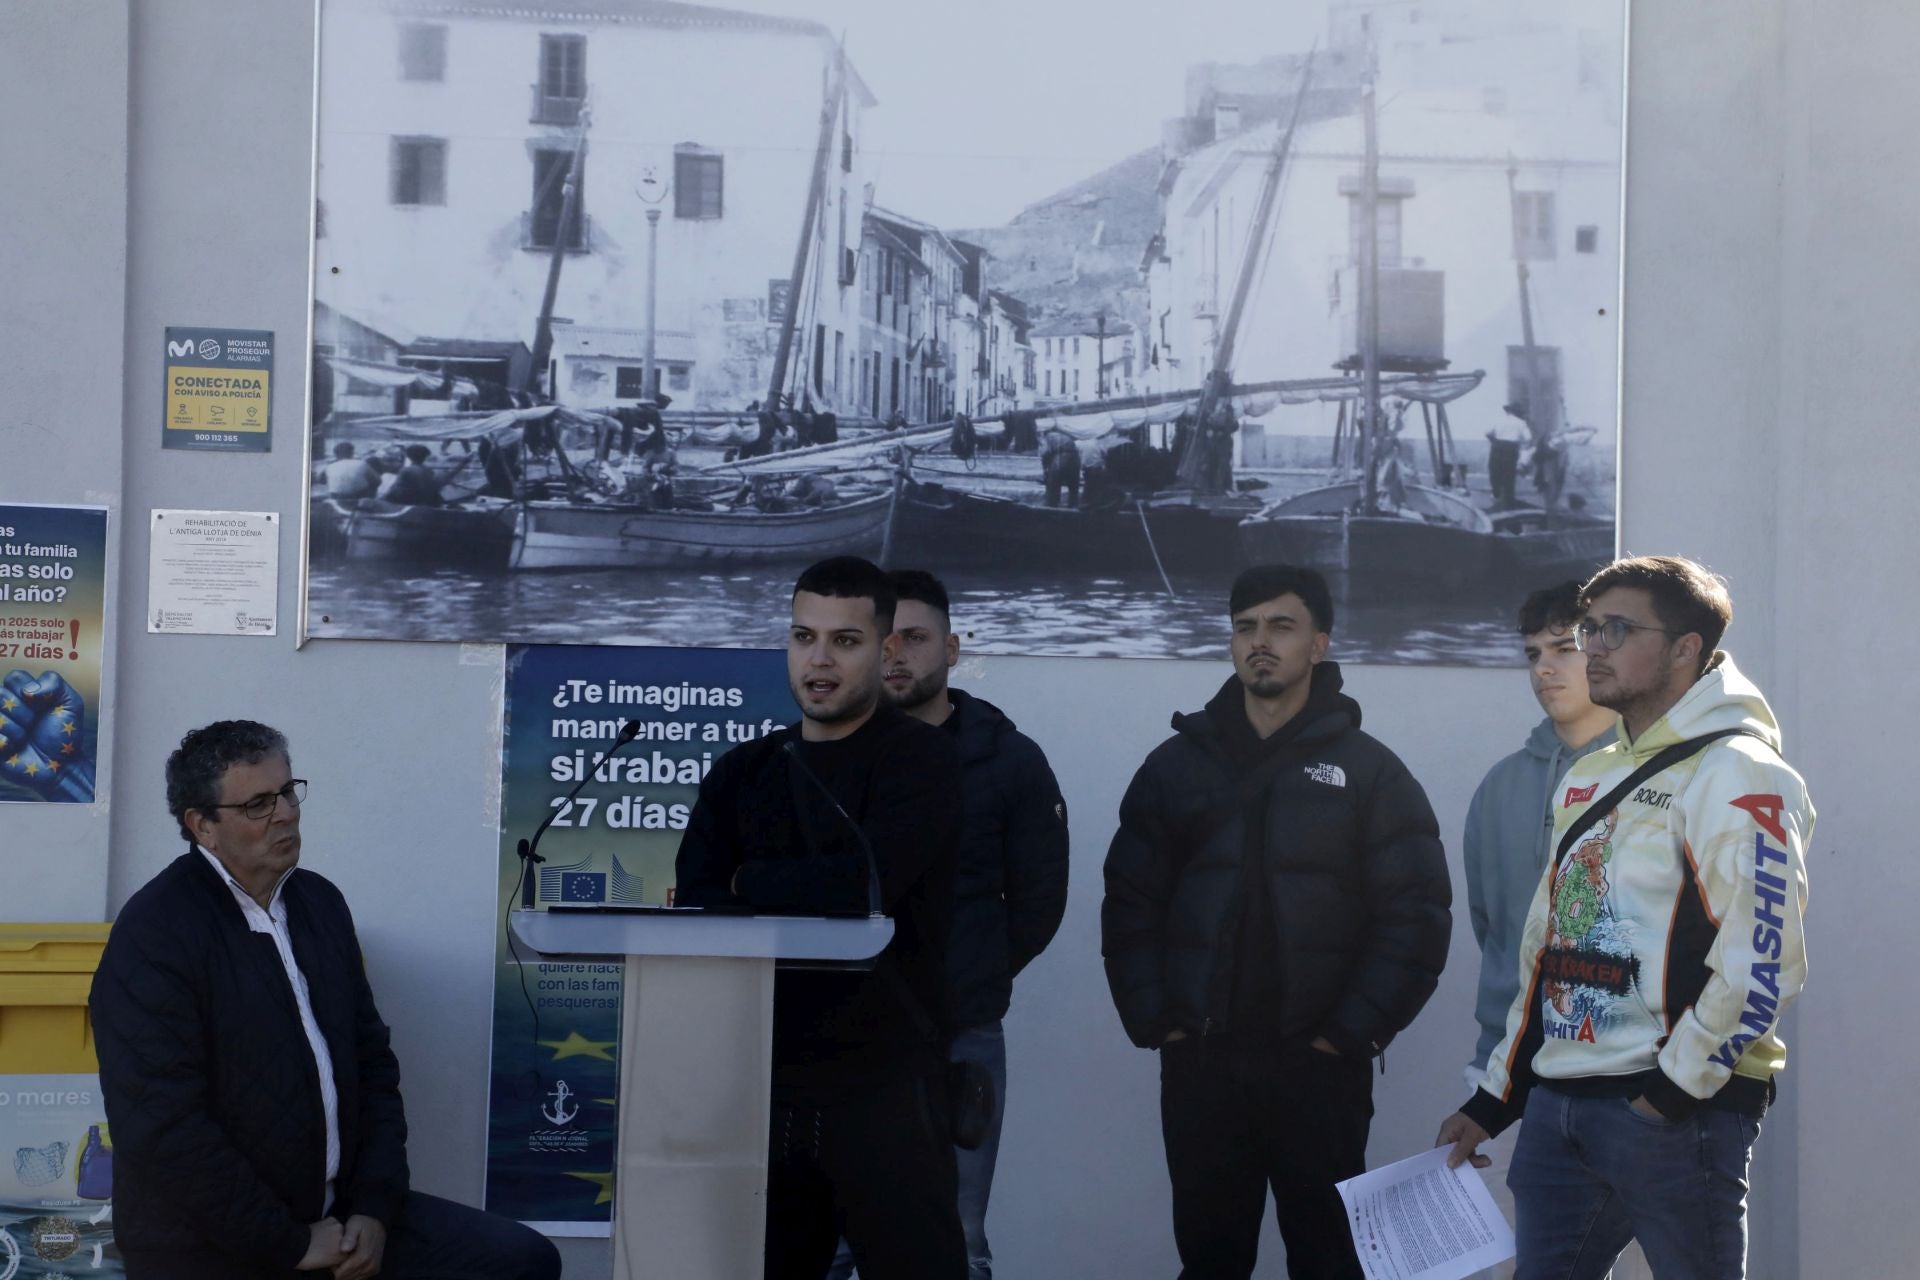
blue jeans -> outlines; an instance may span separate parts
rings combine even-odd
[[[1750,1151],[1760,1127],[1759,1118],[1707,1106],[1675,1124],[1636,1113],[1625,1098],[1572,1097],[1542,1085],[1531,1092],[1508,1176],[1516,1211],[1517,1262],[1515,1280],[1602,1280],[1629,1239],[1638,1239],[1654,1275],[1662,1280],[1741,1280],[1745,1276],[1747,1175]]]
[[[993,1080],[996,1103],[986,1138],[976,1150],[955,1149],[958,1174],[958,1207],[967,1247],[970,1280],[992,1280],[992,1257],[984,1229],[988,1203],[1002,1133],[1007,1080],[1004,1033],[1001,1021],[968,1028],[956,1035],[949,1054],[954,1061],[974,1061],[985,1067]],[[856,1261],[847,1242],[842,1240],[825,1280],[846,1280],[855,1274]]]

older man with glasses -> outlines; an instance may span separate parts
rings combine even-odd
[[[1487,1164],[1477,1147],[1524,1115],[1508,1178],[1517,1214],[1517,1280],[1600,1280],[1630,1239],[1639,1240],[1654,1275],[1729,1280],[1745,1276],[1747,1175],[1750,1151],[1786,1060],[1778,1019],[1804,983],[1805,852],[1815,820],[1804,781],[1781,757],[1780,729],[1760,692],[1717,646],[1732,617],[1726,584],[1697,563],[1667,556],[1616,561],[1585,584],[1577,642],[1586,653],[1589,697],[1622,716],[1618,740],[1572,765],[1553,798],[1553,853],[1523,929],[1520,992],[1508,1012],[1505,1037],[1489,1055],[1472,1098],[1442,1125],[1437,1143],[1452,1146],[1449,1163]]]
[[[254,721],[222,721],[188,733],[166,768],[168,806],[189,848],[128,901],[114,924],[90,998],[104,1100],[115,1150],[115,1231],[128,1276],[136,1280],[233,1280],[326,1270],[339,1280],[456,1275],[514,1280],[553,1280],[561,1270],[552,1244],[522,1225],[410,1189],[398,1064],[370,990],[350,912],[337,887],[299,864],[305,779],[293,778],[285,736]]]

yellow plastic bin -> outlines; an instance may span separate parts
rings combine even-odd
[[[111,927],[107,923],[90,924],[0,924],[0,1074],[95,1073],[98,1068],[88,1007],[89,990]]]

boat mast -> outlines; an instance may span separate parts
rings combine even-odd
[[[794,258],[765,405],[770,409],[777,406],[786,382],[792,353],[801,292],[804,286],[807,265],[825,192],[835,124],[845,97],[847,76],[843,42],[835,45],[835,57],[826,72],[818,144],[800,235]]]
[[[1260,195],[1254,213],[1227,317],[1215,349],[1214,360],[1197,408],[1194,429],[1190,434],[1177,471],[1182,486],[1199,488],[1206,454],[1202,446],[1205,426],[1230,384],[1238,332],[1266,244],[1277,202],[1279,183],[1311,81],[1317,47],[1308,54],[1286,127],[1278,133],[1264,173]]]
[[[1365,153],[1364,158],[1361,214],[1364,231],[1360,238],[1361,274],[1357,335],[1361,353],[1363,382],[1359,441],[1365,513],[1374,514],[1380,508],[1373,453],[1380,421],[1378,213],[1379,183],[1375,84],[1371,75],[1362,90]]]
[[[552,317],[570,228],[578,209],[581,169],[590,117],[589,108],[583,104],[578,112],[579,135],[567,170],[560,213],[556,226],[541,309],[537,318],[534,344],[522,390],[531,393],[545,372],[551,356],[552,340]],[[549,386],[548,400],[557,400],[557,388]],[[529,217],[537,217],[537,208]]]
[[[1558,406],[1545,405],[1530,298],[1530,275],[1524,241],[1517,187],[1517,165],[1510,157],[1508,177],[1513,238],[1513,251],[1516,268],[1522,328],[1522,340],[1526,370],[1525,382],[1527,391],[1526,414],[1525,418],[1536,448],[1546,445],[1553,435]]]

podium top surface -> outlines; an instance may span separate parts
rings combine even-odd
[[[608,957],[636,955],[722,957],[827,961],[857,961],[876,957],[893,937],[894,921],[888,918],[832,918],[710,914],[694,911],[609,911],[587,912],[512,910],[508,924],[515,939],[545,957]]]

